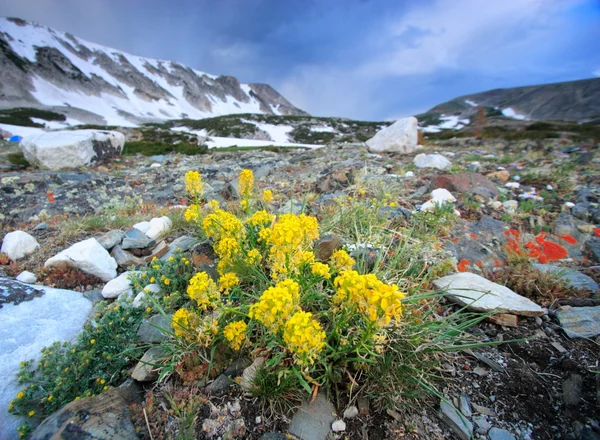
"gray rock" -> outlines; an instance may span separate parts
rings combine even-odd
[[[566,407],[574,407],[578,406],[581,400],[582,388],[583,379],[581,375],[577,374],[571,374],[569,378],[564,381],[562,386],[563,398]]]
[[[222,373],[227,376],[236,377],[242,374],[245,368],[249,367],[252,363],[251,359],[245,358],[238,358]]]
[[[101,440],[119,439],[124,440],[137,440],[138,436],[131,420],[128,405],[118,389],[112,389],[97,396],[74,401],[70,403],[44,420],[31,435],[31,440],[41,440],[75,438],[85,438]]]
[[[168,338],[168,333],[163,333],[162,328],[167,332],[172,332],[172,327],[171,323],[172,319],[172,315],[165,315],[159,314],[143,320],[137,332],[137,335],[141,341],[148,343],[158,343],[162,342]]]
[[[568,268],[564,268],[559,266],[546,264],[534,264],[534,267],[539,270],[546,273],[551,273],[566,281],[571,286],[575,288],[591,291],[592,293],[596,293],[600,288],[596,282],[590,277],[576,270]]]
[[[136,228],[126,231],[121,245],[122,249],[126,250],[129,249],[143,249],[154,246],[156,242],[148,237],[142,232]]]
[[[286,202],[279,208],[278,213],[281,214],[299,214],[303,212],[304,210],[304,204],[301,202],[297,200],[289,200]]]
[[[343,416],[346,419],[351,419],[356,417],[357,415],[358,417],[359,412],[358,408],[355,406],[350,406],[344,411]]]
[[[141,266],[145,266],[146,262],[127,251],[123,250],[121,246],[118,245],[113,247],[111,251],[111,255],[117,263],[119,267],[126,269],[132,266],[140,267]]]
[[[452,162],[445,157],[439,154],[427,154],[421,153],[414,158],[413,162],[417,168],[434,168],[440,170],[446,170],[452,167]]]
[[[589,254],[591,258],[591,260],[597,263],[600,263],[600,238],[594,237],[593,237],[585,243],[585,249]]]
[[[334,415],[335,409],[333,405],[329,402],[325,396],[319,393],[313,403],[304,402],[294,415],[289,427],[289,433],[296,436],[302,440],[325,440],[330,432],[331,426],[335,419]]]
[[[488,435],[489,439],[492,440],[516,440],[514,436],[508,431],[507,430],[494,427],[489,430]]]
[[[261,440],[289,440],[289,437],[284,434],[278,433],[265,433],[258,439]]]
[[[387,152],[391,152],[405,154],[411,153],[415,151],[417,147],[418,135],[417,130],[418,126],[418,122],[416,118],[411,116],[411,117],[400,119],[388,127],[384,128],[377,132],[375,136],[370,139],[366,142],[369,151],[374,153]]]
[[[453,406],[445,401],[441,401],[440,405],[439,416],[450,428],[454,434],[456,434],[461,440],[470,440],[473,432],[473,424],[467,419]]]
[[[480,434],[485,434],[491,429],[492,425],[488,422],[484,416],[478,416],[473,418],[473,421],[476,427],[476,431]]]
[[[433,281],[436,288],[447,290],[448,298],[455,302],[466,306],[471,310],[483,312],[492,312],[505,313],[532,317],[544,315],[544,310],[539,306],[528,299],[514,292],[506,287],[492,282],[476,274],[468,272],[463,272],[450,275]]]
[[[464,393],[461,393],[459,399],[459,405],[461,413],[466,417],[469,418],[472,416],[472,413],[470,401],[469,397]]]
[[[209,395],[219,396],[223,394],[228,390],[232,383],[231,379],[223,374],[221,374],[212,382],[205,388],[205,392]]]
[[[165,260],[172,256],[177,250],[186,251],[193,247],[199,241],[196,237],[185,235],[180,237],[179,237],[169,244],[168,248],[169,248],[167,252],[160,258],[163,260]]]
[[[160,369],[156,365],[160,363],[160,360],[164,353],[163,349],[159,347],[153,347],[146,351],[146,352],[135,367],[131,375],[132,378],[140,382],[151,382],[159,378]]]
[[[594,431],[591,427],[585,427],[581,430],[579,439],[582,440],[600,440],[600,433]]]
[[[600,334],[600,306],[590,307],[574,307],[564,306],[559,309],[556,314],[561,326],[569,338],[589,338]]]
[[[99,237],[96,237],[96,239],[100,244],[103,247],[108,250],[112,249],[112,248],[121,243],[121,241],[126,233],[120,230],[111,230]]]

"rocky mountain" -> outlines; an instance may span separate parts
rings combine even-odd
[[[560,120],[584,122],[600,117],[600,78],[582,80],[532,86],[498,89],[462,96],[436,106],[426,113],[433,114],[442,114],[448,116],[452,115],[462,119],[474,116],[478,106],[487,107],[488,113],[496,113],[510,118],[532,120]]]
[[[72,35],[41,25],[14,18],[0,18],[0,108],[29,107],[56,111],[65,114],[68,122],[129,126],[151,121],[187,118],[197,119],[235,113],[260,113],[278,115],[306,115],[307,113],[297,108],[267,84],[242,84],[233,76],[217,76],[196,70],[177,62],[145,58],[82,40]]]

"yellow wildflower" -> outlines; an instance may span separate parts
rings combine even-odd
[[[208,208],[212,211],[214,211],[220,207],[220,203],[217,200],[213,199],[208,202]]]
[[[222,275],[219,279],[219,286],[221,291],[225,294],[229,294],[231,289],[239,284],[239,279],[235,273],[231,272]]]
[[[201,209],[199,205],[195,204],[190,204],[192,205],[188,206],[184,213],[184,216],[185,220],[189,222],[194,221],[198,221],[202,216]]]
[[[206,272],[198,272],[190,281],[187,289],[187,293],[191,299],[195,301],[201,309],[205,310],[209,307],[214,308],[216,305],[216,301],[220,300],[220,295],[219,290],[216,284]]]
[[[317,262],[316,262],[311,264],[311,270],[312,274],[328,279],[330,279],[331,275],[329,269],[329,265]]]
[[[204,191],[204,185],[200,173],[197,171],[190,171],[185,174],[185,185],[186,191],[190,196],[194,198],[198,198],[202,196]]]
[[[91,343],[92,345],[96,343],[96,340],[95,339],[91,339],[90,341],[90,345]]]
[[[270,214],[265,210],[260,210],[262,211],[257,211],[250,217],[246,220],[246,223],[256,227],[266,226],[270,226],[274,219],[274,215]]]
[[[262,201],[267,204],[271,202],[273,199],[273,194],[271,190],[267,189],[263,191],[261,198]]]
[[[223,329],[223,333],[225,337],[229,343],[230,347],[234,350],[239,350],[243,343],[246,338],[246,334],[247,324],[243,321],[236,321],[230,323]]]
[[[29,412],[28,415],[30,417],[32,417],[37,413],[33,410]]]
[[[404,295],[395,284],[389,285],[382,282],[373,274],[360,275],[357,271],[344,271],[333,281],[336,288],[336,293],[333,298],[335,303],[339,303],[354,307],[371,321],[375,322],[379,325],[387,325],[393,320],[398,321],[402,315],[402,305],[401,301]]]
[[[23,399],[24,395],[24,393],[22,392],[18,392],[18,394],[16,396],[17,399]]]
[[[176,311],[173,316],[172,321],[172,325],[176,336],[181,337],[189,341],[192,340],[192,333],[195,329],[198,322],[198,317],[193,313],[184,308],[183,308]]]
[[[170,284],[170,280],[167,278],[168,279],[164,279],[164,281],[163,281],[165,285],[169,285]]]
[[[330,264],[333,270],[337,272],[341,272],[351,270],[355,263],[355,260],[350,257],[346,251],[342,250],[337,250],[339,251],[334,252],[330,260]]]
[[[260,322],[272,332],[277,333],[281,327],[289,317],[296,309],[300,298],[300,288],[299,284],[292,280],[286,279],[267,289],[262,293],[259,301],[250,307],[249,317]]]
[[[288,349],[293,353],[298,364],[303,365],[313,364],[315,358],[325,345],[325,335],[319,322],[312,318],[312,314],[308,312],[298,311],[286,322],[283,334],[283,339]]]
[[[248,169],[245,169],[240,172],[239,177],[239,192],[242,198],[248,198],[253,188],[254,184],[254,176],[252,171]]]
[[[248,264],[253,265],[261,261],[262,257],[259,250],[257,249],[253,249],[248,252],[246,260]]]
[[[146,310],[147,313],[150,313],[152,311],[151,307],[147,307]]]

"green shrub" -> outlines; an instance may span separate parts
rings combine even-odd
[[[0,123],[21,126],[35,127],[44,128],[42,124],[33,122],[30,118],[37,118],[49,121],[65,121],[66,119],[65,115],[50,111],[31,108],[16,108],[14,109],[8,109],[0,110]]]
[[[14,165],[20,165],[25,167],[29,167],[30,166],[29,162],[25,159],[24,154],[21,152],[17,152],[13,153],[9,153],[7,157],[8,157],[9,162]]]

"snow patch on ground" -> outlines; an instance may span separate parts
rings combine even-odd
[[[21,419],[7,413],[7,407],[20,389],[16,377],[21,361],[32,359],[39,360],[42,348],[50,345],[56,341],[70,341],[80,332],[92,308],[92,303],[79,292],[43,287],[38,287],[45,292],[41,297],[15,305],[6,303],[0,311],[0,387],[0,439],[5,440],[18,438],[16,428],[22,423]]]
[[[523,115],[519,114],[517,114],[515,110],[509,107],[507,108],[506,108],[501,111],[504,116],[515,119],[520,120],[524,120],[528,119]]]
[[[322,132],[337,133],[337,130],[330,126],[314,126],[310,128],[311,131],[316,132]]]
[[[235,146],[242,147],[264,147],[268,146],[289,147],[300,147],[314,149],[322,148],[323,146],[319,145],[305,144],[299,144],[286,142],[282,143],[270,141],[257,140],[233,138],[211,136],[209,141],[205,142],[209,148],[223,148]]]
[[[7,124],[0,124],[0,129],[8,132],[14,135],[18,135],[23,136],[34,135],[46,132],[43,128],[31,127],[22,126],[18,126]]]
[[[441,115],[440,119],[442,122],[438,125],[431,125],[421,128],[422,131],[426,133],[436,133],[442,130],[446,130],[450,129],[459,130],[463,128],[470,123],[470,119],[461,119],[457,116],[449,116]]]
[[[282,143],[289,143],[290,139],[289,140],[288,134],[295,128],[288,125],[276,125],[270,124],[249,120],[244,119],[240,119],[241,122],[252,124],[256,126],[259,129],[267,133],[273,142]]]
[[[473,101],[472,101],[468,99],[467,98],[464,102],[469,105],[473,107],[478,107],[478,104]]]

